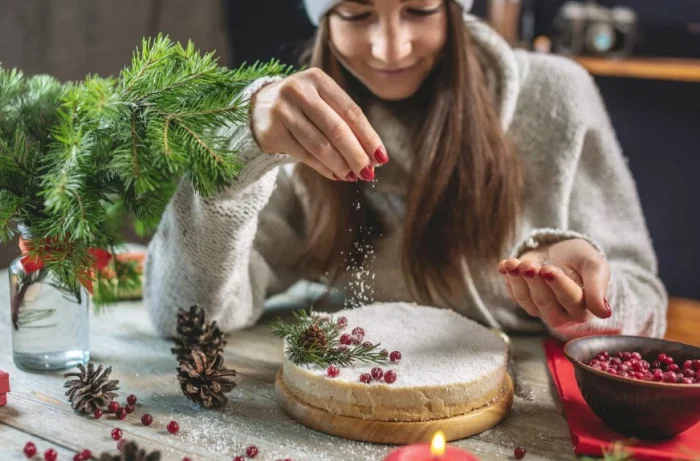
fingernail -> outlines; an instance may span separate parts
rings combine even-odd
[[[605,297],[604,300],[604,305],[607,310],[607,315],[603,318],[610,318],[612,315],[612,311],[609,303],[607,299]]]
[[[535,277],[535,271],[534,269],[530,269],[526,271],[524,271],[523,275],[528,278],[530,278],[530,279]]]
[[[361,170],[360,174],[364,180],[369,181],[370,181],[374,180],[375,176],[374,170],[368,166]]]
[[[506,274],[507,272],[505,268],[506,267],[499,267],[498,269],[501,274]]]
[[[357,180],[357,176],[352,172],[350,172],[346,177],[347,180],[349,181],[356,182]]]
[[[342,180],[335,174],[333,174],[333,178],[337,181],[338,181]]]
[[[388,155],[384,147],[380,146],[375,152],[374,155],[377,162],[381,165],[388,163],[389,159]]]
[[[520,272],[518,268],[516,268],[512,270],[508,270],[509,275],[518,276]]]
[[[540,275],[544,280],[552,282],[555,280],[555,277],[554,273],[548,272],[540,272]]]

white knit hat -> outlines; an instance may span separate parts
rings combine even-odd
[[[334,6],[342,0],[304,0],[307,13],[313,24],[318,25],[321,18]],[[474,0],[453,0],[462,6],[465,12],[468,12],[471,8]]]

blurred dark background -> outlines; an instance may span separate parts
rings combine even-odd
[[[660,76],[638,75],[627,66],[607,68],[607,63],[594,60],[605,71],[593,71],[605,100],[622,146],[636,180],[650,231],[658,254],[661,276],[671,295],[700,299],[700,180],[700,4],[698,0],[645,0],[598,1],[605,7],[631,6],[637,14],[636,38],[632,58],[673,58],[673,70],[663,63],[654,68]],[[49,73],[61,79],[81,79],[88,73],[115,74],[130,60],[131,52],[144,36],[164,32],[179,40],[191,39],[203,50],[217,49],[223,63],[234,66],[275,57],[292,65],[314,30],[307,19],[300,0],[197,0],[106,0],[99,2],[88,0],[63,0],[59,3],[36,0],[0,0],[0,63],[6,67],[19,67],[27,73]],[[476,0],[473,13],[490,21],[515,45],[529,47],[536,38],[556,37],[555,18],[564,1],[558,0]],[[5,267],[16,253],[16,246],[0,248],[0,267]]]

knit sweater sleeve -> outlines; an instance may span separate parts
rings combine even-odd
[[[165,335],[171,335],[175,332],[177,310],[197,303],[206,311],[208,320],[216,320],[223,330],[230,331],[252,325],[262,313],[264,299],[272,291],[283,291],[295,281],[291,269],[299,233],[286,214],[290,210],[296,210],[297,200],[289,178],[280,166],[291,161],[288,155],[263,153],[254,139],[249,126],[245,125],[222,127],[221,134],[229,138],[231,148],[237,150],[242,163],[242,170],[226,189],[214,196],[205,199],[194,191],[189,178],[184,178],[167,207],[156,232],[149,245],[145,267],[144,298],[151,318],[158,331]],[[248,98],[271,79],[260,79],[245,89]],[[285,260],[271,250],[273,244],[276,249],[284,249]],[[260,227],[261,220],[268,224]]]
[[[657,262],[634,181],[621,150],[599,92],[592,78],[584,70],[574,69],[569,72],[575,86],[571,93],[574,126],[570,156],[566,161],[572,165],[570,174],[563,176],[564,193],[554,198],[562,220],[555,220],[550,226],[532,229],[514,248],[511,255],[517,257],[537,246],[574,238],[584,238],[605,257],[612,271],[607,294],[613,313],[610,319],[594,319],[586,323],[569,325],[551,330],[553,334],[563,339],[595,334],[619,334],[663,336],[666,326],[667,294],[657,274]]]

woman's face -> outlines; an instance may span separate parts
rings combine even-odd
[[[352,74],[379,98],[393,101],[405,99],[413,95],[435,66],[445,45],[447,33],[447,0],[344,0],[333,9],[329,17],[329,26],[331,46],[336,56]]]

